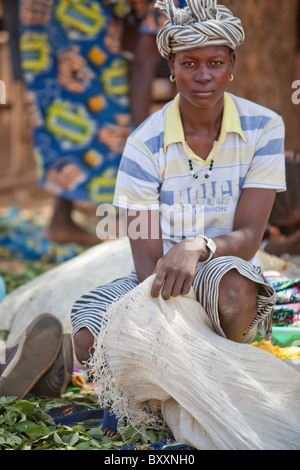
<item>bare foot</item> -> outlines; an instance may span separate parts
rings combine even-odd
[[[107,240],[99,239],[96,234],[93,234],[87,231],[75,223],[72,218],[73,202],[59,197],[57,197],[55,201],[53,216],[48,227],[45,232],[45,236],[50,240],[57,243],[74,243],[86,246],[93,246]]]
[[[72,221],[69,221],[66,225],[61,224],[59,225],[54,222],[46,229],[45,234],[46,238],[53,242],[60,243],[74,243],[86,246],[93,246],[103,242],[104,240],[99,239],[96,234],[93,234],[83,229]]]

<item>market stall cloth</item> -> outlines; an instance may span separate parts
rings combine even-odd
[[[296,325],[300,318],[300,278],[289,278],[283,274],[278,272],[268,272],[264,274],[267,281],[274,289],[277,295],[277,301],[273,313],[272,322],[275,327],[288,327]]]
[[[42,260],[55,263],[60,263],[71,259],[83,252],[86,248],[76,244],[61,244],[52,242],[44,236],[44,227],[40,226],[32,220],[25,219],[16,207],[11,207],[5,215],[0,218],[0,258],[5,259],[17,259],[27,261],[33,261]]]
[[[300,310],[300,304],[286,304],[284,305],[276,305],[274,308],[272,322],[274,326],[284,326],[282,327],[288,326],[297,322],[298,322],[299,318]]]

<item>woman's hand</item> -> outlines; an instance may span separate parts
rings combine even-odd
[[[157,262],[156,268],[154,272],[156,275],[152,285],[151,296],[155,298],[159,296],[160,290],[164,300],[168,300],[172,297],[175,297],[181,295],[187,295],[191,289],[196,271],[197,265],[200,261],[208,258],[209,254],[209,250],[206,245],[206,241],[201,238],[188,239],[182,241],[169,250],[167,254]]]
[[[133,216],[128,216],[128,225],[135,221],[136,217],[144,217],[148,228],[148,237],[134,239],[130,239],[131,246],[135,267],[139,282],[143,282],[146,278],[156,273],[151,292],[152,297],[157,298],[161,291],[163,299],[168,300],[172,296],[187,295],[191,289],[198,263],[206,260],[209,256],[209,251],[203,238],[186,238],[176,245],[163,257],[163,243],[161,235],[155,239],[150,238],[152,233],[156,233],[159,225],[159,210],[154,213],[146,211]],[[249,188],[242,191],[234,218],[233,231],[213,238],[217,246],[214,258],[225,256],[235,256],[250,261],[255,255],[260,245],[274,202],[276,194],[275,190]]]

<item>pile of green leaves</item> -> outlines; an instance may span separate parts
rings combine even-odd
[[[0,450],[117,450],[126,445],[134,445],[144,449],[151,449],[151,444],[169,435],[164,431],[155,431],[146,428],[145,424],[141,423],[138,427],[128,426],[119,426],[117,433],[112,436],[107,436],[100,427],[95,426],[89,421],[87,421],[69,426],[56,424],[46,411],[46,403],[35,399],[25,400],[18,400],[13,397],[0,397]]]
[[[134,446],[140,449],[151,450],[151,444],[159,440],[170,437],[170,432],[166,430],[158,430],[148,429],[144,423],[135,427],[128,425],[119,425],[117,431],[114,435],[108,435],[99,427],[95,426],[95,423],[87,421],[67,426],[57,425],[46,411],[53,406],[69,403],[78,404],[78,403],[93,407],[97,406],[97,398],[93,395],[86,396],[79,393],[71,393],[52,399],[45,397],[40,399],[18,400],[13,397],[0,397],[0,450],[119,450],[124,446]],[[15,272],[0,271],[6,286],[7,295],[18,287],[23,285],[50,269],[53,265],[41,262],[24,262],[21,269]],[[7,331],[0,331],[0,339],[6,339]]]
[[[44,273],[51,268],[55,266],[51,264],[47,264],[40,262],[24,262],[21,268],[17,271],[13,272],[9,272],[0,270],[0,274],[4,281],[6,288],[7,294],[8,294],[18,287],[23,285],[27,283],[40,275]]]

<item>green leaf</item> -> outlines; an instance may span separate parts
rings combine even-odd
[[[69,446],[73,447],[78,441],[79,439],[79,433],[76,431],[72,436],[71,434],[71,438],[69,442]]]
[[[33,422],[26,419],[22,420],[18,423],[15,425],[15,429],[20,432],[23,432],[28,429],[36,427],[36,424]]]
[[[20,410],[25,414],[35,413],[36,409],[33,403],[30,403],[32,402],[21,400],[23,401],[19,401],[14,404],[14,409],[16,410]]]
[[[158,440],[159,440],[156,435],[154,431],[152,429],[148,429],[147,432],[148,437],[151,444],[157,441]]]
[[[10,403],[14,403],[16,401],[16,397],[11,397],[13,396],[7,397],[5,397],[1,396],[0,399],[0,407],[2,406],[6,406],[10,404]]]
[[[54,440],[56,443],[61,445],[62,443],[63,445],[63,441],[62,440],[57,433],[58,432],[54,432]]]
[[[10,436],[12,443],[13,441],[16,445],[20,445],[22,443],[22,439],[18,436],[16,435],[12,435]]]
[[[29,428],[24,430],[24,433],[28,436],[35,437],[39,437],[49,433],[49,428],[48,428],[45,426],[33,426]]]
[[[97,427],[90,428],[87,432],[88,435],[93,438],[96,439],[102,440],[104,437],[103,430],[101,428]]]
[[[76,450],[101,450],[102,448],[102,447],[97,441],[89,440],[91,441],[81,442],[79,443],[75,446]]]

